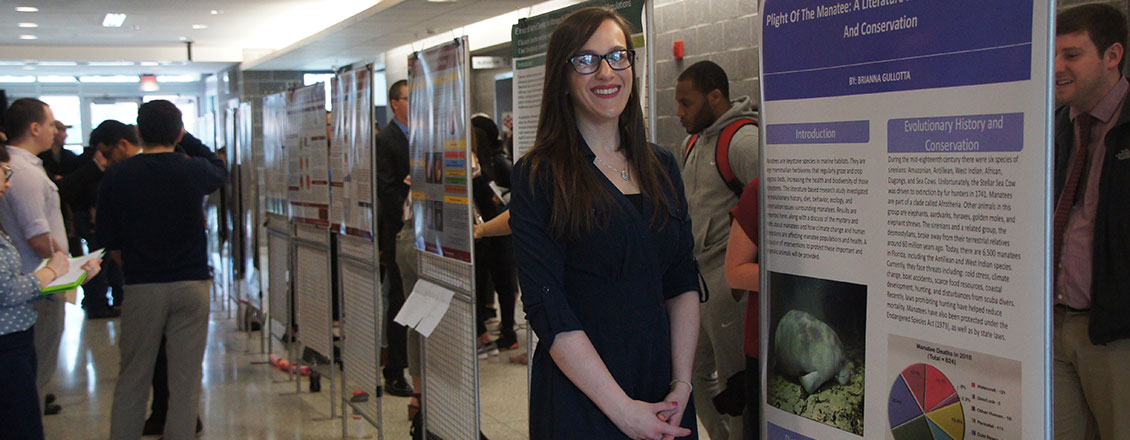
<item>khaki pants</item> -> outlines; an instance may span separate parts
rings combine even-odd
[[[1089,313],[1069,311],[1057,306],[1054,313],[1054,427],[1056,440],[1100,438],[1104,440],[1130,439],[1130,339],[1123,339],[1103,345],[1092,345],[1088,335]]]
[[[36,384],[39,391],[39,401],[42,406],[47,388],[56,371],[61,338],[64,330],[65,314],[65,296],[60,293],[47,296],[33,303],[38,316],[34,326],[34,344],[38,363],[37,367]]]
[[[114,395],[111,419],[111,440],[138,440],[142,433],[155,362],[163,334],[167,339],[166,354],[168,359],[169,395],[169,406],[163,438],[170,440],[193,439],[201,390],[202,362],[208,334],[210,280],[126,285],[122,311],[119,345],[121,356],[119,376]]]

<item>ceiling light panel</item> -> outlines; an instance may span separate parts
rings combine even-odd
[[[26,22],[22,22],[18,23],[18,28],[36,28],[40,26],[36,23]]]
[[[193,24],[192,27],[192,29],[198,29],[196,30],[204,29],[208,28],[208,26],[203,24]]]
[[[0,75],[0,83],[33,83],[36,81],[36,77],[32,76],[22,76],[4,75]]]
[[[114,28],[120,28],[123,24],[127,16],[126,14],[122,13],[107,13],[104,18],[102,23],[103,27]]]
[[[83,76],[79,77],[79,81],[83,83],[136,83],[140,81],[140,77],[136,75],[92,75],[90,76]]]
[[[19,39],[24,40],[33,40],[38,39],[38,37],[34,35],[26,34],[19,36]]]
[[[60,75],[49,75],[45,76],[38,76],[38,82],[43,83],[74,83],[78,82],[74,76]]]
[[[38,12],[40,10],[39,9],[35,7],[25,6],[20,6],[15,8],[17,12],[32,13]]]

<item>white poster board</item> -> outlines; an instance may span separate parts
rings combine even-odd
[[[289,93],[287,101],[287,119],[284,149],[289,162],[288,171],[288,197],[292,222],[299,224],[307,224],[328,230],[330,222],[329,147],[325,106],[324,83],[318,83],[313,85],[301,88]]]
[[[1050,391],[1050,297],[1048,293],[1050,120],[1050,3],[1023,0],[930,2],[862,0],[766,0],[761,14],[763,123],[762,237],[762,356],[766,390],[763,415],[768,439],[1048,439]]]

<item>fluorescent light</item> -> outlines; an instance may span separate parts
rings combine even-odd
[[[107,13],[104,18],[102,25],[109,28],[118,28],[122,26],[127,16],[126,14],[122,13]]]
[[[49,75],[47,76],[40,76],[37,78],[39,83],[74,83],[78,81],[74,76],[60,75]]]
[[[210,11],[211,16],[212,15],[221,15],[225,12],[222,10],[216,10],[214,9]]]
[[[148,67],[154,67],[159,66],[159,63],[154,61],[143,61],[139,63],[139,66]]]
[[[33,13],[39,11],[39,9],[35,7],[24,6],[20,6],[15,8],[17,12]]]
[[[93,67],[115,67],[132,66],[136,63],[127,61],[114,61],[102,62],[93,61],[86,64]]]
[[[160,83],[181,83],[196,82],[200,80],[199,75],[195,74],[185,74],[181,75],[160,75],[156,76],[156,81]]]
[[[21,22],[17,24],[19,28],[35,28],[39,27],[39,25],[35,23],[27,22]]]
[[[25,66],[21,68],[24,70],[34,70],[37,69],[33,66],[29,65],[25,65]]]
[[[36,78],[33,76],[22,76],[4,75],[0,75],[0,83],[32,83],[36,81]]]
[[[34,35],[26,34],[19,36],[19,39],[24,40],[33,40],[38,39],[38,37]]]
[[[177,39],[179,39],[179,41],[186,41],[189,39],[185,36],[181,36]]]
[[[23,66],[25,63],[21,61],[0,61],[0,66]]]
[[[41,61],[37,63],[40,66],[45,66],[58,67],[77,66],[78,64],[77,62],[67,61]]]
[[[79,77],[79,81],[83,83],[136,83],[140,81],[139,75],[92,75],[90,76],[83,76]]]
[[[192,29],[200,30],[201,29],[205,29],[209,26],[202,24],[193,24],[192,27]]]

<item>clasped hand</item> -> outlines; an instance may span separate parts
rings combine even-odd
[[[690,435],[690,430],[679,426],[686,401],[680,403],[676,400],[671,400],[655,403],[650,403],[637,400],[632,400],[618,408],[619,412],[613,421],[617,428],[631,438],[638,440],[666,440]]]

